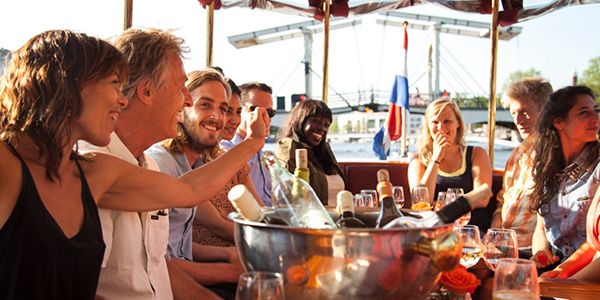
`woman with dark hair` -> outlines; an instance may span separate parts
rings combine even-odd
[[[315,100],[306,100],[301,102],[291,111],[283,131],[283,139],[277,142],[276,156],[287,164],[287,168],[292,172],[296,169],[295,153],[296,149],[307,149],[308,159],[308,165],[310,176],[310,184],[321,201],[324,205],[335,206],[337,192],[345,189],[343,174],[326,139],[328,131],[332,121],[332,112],[323,101]]]
[[[64,30],[54,30],[36,35],[15,52],[0,86],[0,299],[94,299],[105,245],[103,241],[97,206],[125,211],[147,211],[173,207],[190,207],[207,200],[254,154],[264,145],[266,111],[262,110],[254,117],[253,136],[243,148],[230,150],[227,154],[237,158],[211,164],[200,171],[188,173],[177,180],[165,174],[150,171],[105,154],[93,154],[83,157],[73,150],[78,140],[84,140],[99,146],[107,145],[121,112],[128,102],[123,94],[121,85],[127,74],[126,64],[120,52],[110,44],[97,38]],[[181,96],[189,95],[182,84]]]
[[[538,122],[537,135],[534,145],[533,175],[534,185],[531,197],[531,210],[538,212],[538,219],[532,242],[533,260],[542,268],[567,258],[577,250],[586,240],[586,215],[591,202],[600,182],[600,170],[599,159],[600,144],[597,140],[597,135],[600,128],[600,120],[596,111],[596,105],[592,91],[584,86],[570,86],[558,90],[552,94],[544,107]]]

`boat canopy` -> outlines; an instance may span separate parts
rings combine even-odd
[[[482,14],[492,14],[492,0],[331,0],[331,15],[340,17],[392,11],[406,7],[432,3],[463,12]],[[499,14],[499,26],[506,26],[532,19],[565,7],[590,4],[599,4],[600,0],[505,0],[501,0],[501,8]],[[324,13],[320,0],[215,0],[215,8],[247,7],[247,8],[268,10],[288,14],[308,16],[319,20],[323,19]],[[203,5],[209,4],[214,0],[198,0]]]

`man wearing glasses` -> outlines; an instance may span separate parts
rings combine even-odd
[[[246,125],[249,121],[250,113],[258,107],[262,107],[266,109],[271,120],[275,115],[275,110],[273,109],[272,88],[266,84],[257,82],[251,82],[243,84],[239,87],[241,91],[242,117],[242,121],[238,127],[235,136],[230,140],[221,140],[221,147],[228,150],[245,139],[246,135]],[[271,179],[268,171],[261,161],[262,151],[259,151],[253,158],[249,160],[250,172],[256,191],[266,206],[271,206]],[[266,127],[267,132],[266,137],[269,133],[270,119]]]

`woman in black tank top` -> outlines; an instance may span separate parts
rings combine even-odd
[[[492,167],[488,156],[484,149],[478,147],[466,146],[465,138],[464,122],[458,106],[448,98],[442,98],[431,103],[426,110],[423,128],[420,138],[418,157],[411,161],[408,174],[410,186],[424,185],[428,187],[431,201],[437,198],[437,194],[450,188],[462,188],[465,193],[469,192],[480,185],[485,184],[492,187]],[[483,232],[489,228],[492,214],[495,209],[495,203],[488,202],[480,204],[487,209],[477,209],[472,212],[470,224],[478,225]]]
[[[268,115],[264,109],[258,108],[252,121],[250,137],[207,166],[188,173],[177,180],[168,175],[146,170],[110,156],[99,154],[80,157],[73,150],[78,140],[84,140],[99,146],[107,145],[114,130],[120,113],[127,103],[120,86],[126,72],[126,63],[118,50],[106,42],[83,34],[62,30],[40,33],[15,52],[4,74],[0,98],[0,299],[94,299],[104,248],[96,204],[106,208],[133,211],[147,211],[175,207],[191,207],[211,199],[264,144]],[[182,82],[181,91],[176,94],[182,99],[190,96]]]

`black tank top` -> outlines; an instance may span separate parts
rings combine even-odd
[[[434,199],[437,199],[438,192],[445,191],[449,188],[455,188],[462,187],[465,194],[473,190],[472,159],[473,146],[467,146],[465,159],[466,161],[466,165],[465,172],[457,176],[443,176],[438,174],[436,180],[436,185]],[[481,233],[484,234],[491,225],[491,218],[495,210],[497,201],[492,197],[487,207],[475,209],[471,213],[470,225],[475,225],[479,227]]]
[[[82,170],[78,162],[76,162],[81,178],[84,218],[82,227],[76,235],[68,239],[48,211],[41,200],[32,177],[25,163],[11,145],[7,143],[13,154],[19,158],[22,168],[22,187],[19,197],[11,214],[0,231],[0,299],[8,300],[17,299],[50,299],[65,300],[94,299],[105,246],[103,241],[101,227],[96,204],[91,194]]]

